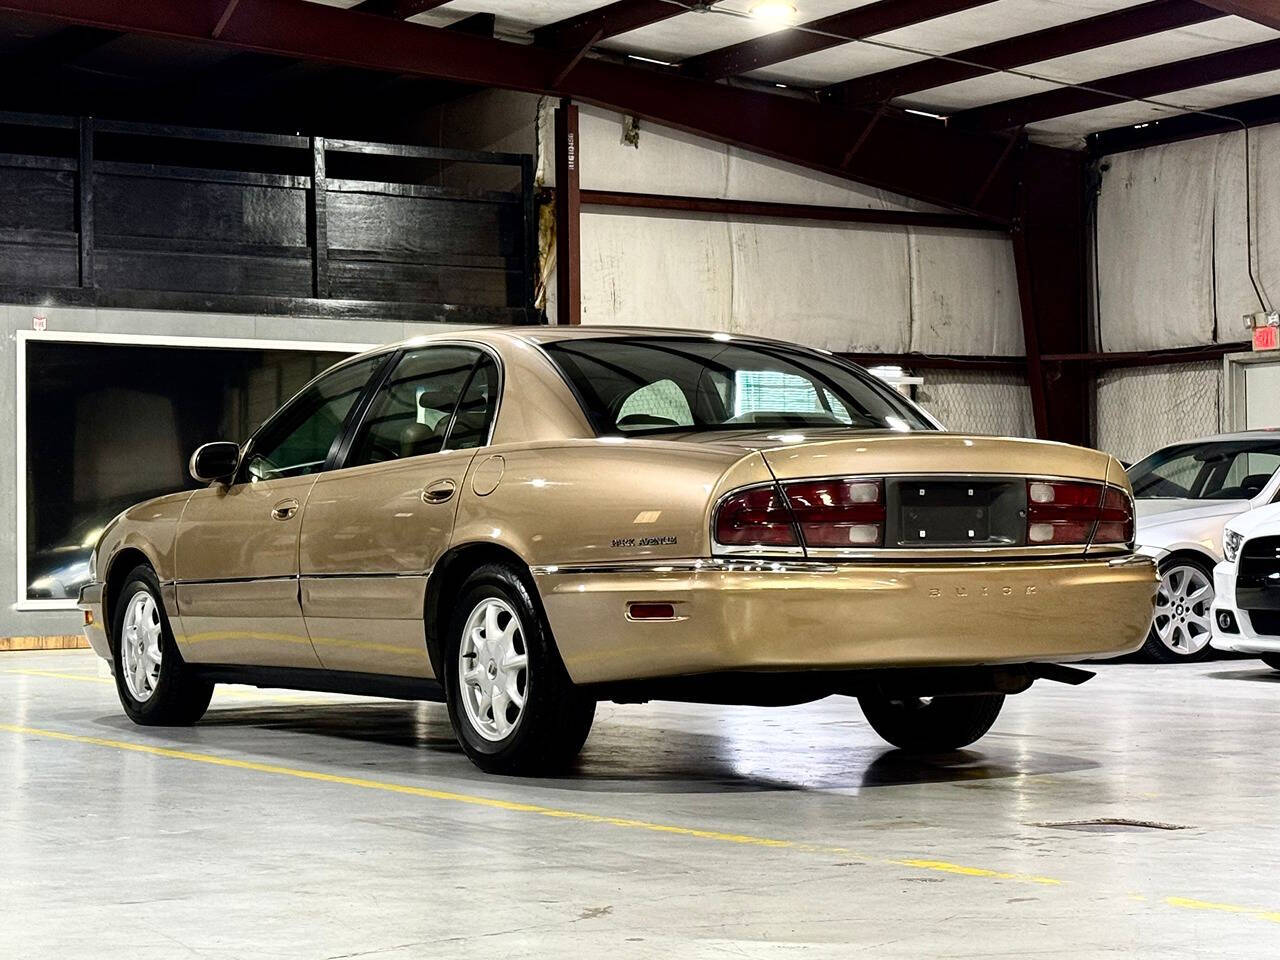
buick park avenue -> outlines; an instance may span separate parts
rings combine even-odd
[[[672,700],[783,706],[836,695],[855,697],[874,731],[903,750],[958,749],[987,733],[1005,700],[1041,679],[1077,683],[1091,675],[1062,663],[1131,652],[1147,635],[1157,581],[1152,559],[1135,554],[1133,494],[1120,462],[1100,452],[1054,443],[947,433],[919,407],[864,371],[819,351],[763,339],[665,330],[523,327],[424,337],[350,358],[317,377],[243,443],[211,442],[193,452],[189,471],[202,486],[125,510],[102,533],[80,601],[93,649],[110,661],[124,711],[141,725],[198,722],[219,681],[443,701],[463,751],[487,772],[544,773],[568,766],[586,741],[598,701]]]

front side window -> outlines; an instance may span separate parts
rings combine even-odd
[[[465,432],[468,437],[466,445],[477,446],[481,428],[487,437],[487,418],[496,399],[496,367],[490,380],[486,377],[473,377],[483,357],[491,368],[494,363],[473,347],[440,346],[409,351],[400,359],[388,380],[378,391],[346,463],[350,466],[379,463],[434,453],[459,447]],[[451,426],[460,442],[449,443]],[[465,390],[467,396],[465,409],[458,409]],[[478,381],[475,390],[470,385]]]
[[[633,434],[713,429],[751,429],[842,428],[907,431],[935,429],[914,406],[866,373],[822,355],[781,345],[684,337],[572,339],[545,344],[544,348],[576,390],[597,432]]]
[[[1131,467],[1129,473],[1135,496],[1140,499],[1169,498],[1211,500],[1251,499],[1259,494],[1280,464],[1280,440],[1241,440],[1201,444],[1182,444],[1162,449]]]
[[[344,365],[320,377],[280,411],[253,440],[247,464],[247,477],[252,482],[311,474],[321,470],[342,430],[347,418],[372,374],[384,360],[385,356],[373,356]]]

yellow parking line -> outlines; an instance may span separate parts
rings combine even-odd
[[[840,856],[865,863],[923,870],[967,877],[1043,885],[1065,886],[1067,880],[974,867],[933,859],[889,859],[859,854],[845,847],[735,833],[547,807],[541,805],[341,775],[132,742],[79,735],[45,729],[0,723],[0,732],[96,746],[247,771],[379,791],[587,824],[597,824],[751,847],[790,850]],[[1166,897],[1158,902],[1172,908],[1218,912],[1280,923],[1280,911],[1177,897]],[[1129,900],[1147,902],[1141,894],[1128,894]]]

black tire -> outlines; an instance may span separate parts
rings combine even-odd
[[[1259,657],[1265,664],[1275,670],[1280,671],[1280,654],[1263,654]]]
[[[211,700],[214,684],[194,676],[180,656],[163,604],[157,578],[150,566],[140,565],[130,572],[114,604],[112,642],[113,664],[117,690],[125,714],[138,725],[183,726],[194,724],[204,715]],[[138,700],[131,692],[125,679],[123,665],[124,625],[127,612],[137,595],[147,593],[155,604],[160,630],[160,667],[153,690],[145,700]]]
[[[908,752],[931,753],[955,750],[973,743],[987,733],[999,715],[1005,698],[1003,694],[993,694],[923,698],[891,698],[881,694],[869,694],[858,697],[859,703],[868,722],[878,735],[891,744]]]
[[[1201,649],[1192,653],[1180,653],[1166,645],[1160,638],[1154,619],[1139,655],[1146,660],[1159,663],[1186,663],[1201,662],[1213,656],[1214,652],[1206,637],[1206,641]],[[1177,567],[1190,567],[1199,571],[1207,580],[1210,587],[1210,595],[1203,603],[1203,616],[1208,617],[1213,598],[1213,571],[1211,565],[1198,557],[1183,555],[1179,555],[1162,562],[1159,571],[1162,581],[1161,591],[1164,590],[1163,579],[1169,571]]]
[[[589,734],[595,711],[595,700],[581,694],[570,679],[533,590],[521,573],[507,564],[495,563],[479,567],[464,581],[446,633],[444,668],[447,705],[454,732],[465,754],[481,769],[490,773],[536,776],[558,773],[571,766]],[[522,651],[527,658],[523,687],[524,704],[517,711],[514,728],[499,739],[491,739],[500,732],[492,730],[488,736],[481,732],[464,703],[461,655],[464,629],[473,612],[492,597],[503,602],[519,619]],[[487,718],[493,719],[492,707]]]

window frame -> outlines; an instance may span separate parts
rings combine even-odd
[[[392,465],[406,459],[416,459],[454,452],[447,445],[453,429],[458,404],[471,386],[483,356],[488,356],[494,363],[497,370],[497,394],[484,443],[480,446],[466,449],[475,451],[484,449],[492,444],[505,391],[505,369],[500,353],[489,344],[471,340],[451,339],[401,346],[388,351],[389,359],[370,380],[364,394],[353,408],[326,469],[339,470]],[[479,354],[460,390],[458,400],[450,414],[450,422],[445,434],[445,447],[434,453],[370,464],[350,464],[351,455],[376,398],[406,354],[419,350],[448,347],[475,349]]]

